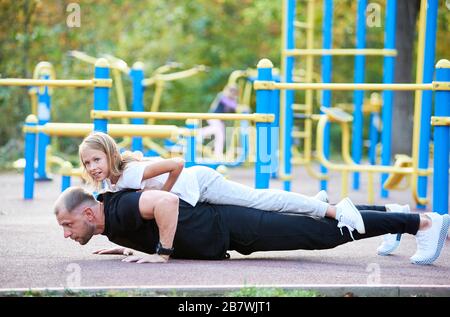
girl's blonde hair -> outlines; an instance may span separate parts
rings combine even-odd
[[[88,149],[102,151],[106,156],[108,161],[109,173],[109,178],[114,177],[119,177],[122,173],[128,163],[132,161],[142,161],[142,154],[127,151],[122,154],[120,154],[118,147],[114,139],[107,134],[100,132],[93,132],[85,138],[79,146],[79,157],[82,168],[82,177],[89,183],[94,186],[97,190],[101,189],[101,182],[96,181],[88,172],[85,166],[81,155],[84,150]]]

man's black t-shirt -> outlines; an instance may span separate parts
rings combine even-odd
[[[194,208],[180,199],[178,222],[173,245],[174,249],[173,258],[196,259],[224,259],[229,245],[229,234],[221,219],[220,214],[215,206],[207,204],[199,204]],[[159,239],[159,231],[155,220],[144,220],[139,211],[139,199],[142,192],[128,191],[119,191],[121,192],[100,194],[97,199],[104,203],[105,223],[105,229],[103,233],[111,241],[117,244],[147,253],[154,253]]]

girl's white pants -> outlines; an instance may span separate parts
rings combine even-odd
[[[329,204],[321,201],[317,199],[300,194],[276,189],[255,189],[245,185],[225,179],[220,173],[211,168],[203,166],[194,166],[189,168],[194,170],[198,181],[200,193],[199,201],[217,204],[235,205],[254,208],[267,211],[288,212],[299,213],[324,218]]]

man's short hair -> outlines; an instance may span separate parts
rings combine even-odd
[[[89,205],[93,205],[97,203],[97,202],[93,195],[88,191],[81,187],[74,186],[68,188],[60,194],[54,205],[54,212],[57,216],[59,212],[64,211],[70,213],[81,205],[85,203],[89,203]]]

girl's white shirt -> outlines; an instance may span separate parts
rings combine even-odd
[[[152,189],[161,190],[167,179],[168,179],[169,173],[167,173],[154,177],[150,179],[142,180],[146,166],[160,159],[156,158],[153,158],[149,160],[129,162],[115,185],[111,183],[110,179],[105,179],[104,184],[104,190],[115,192],[125,189]],[[188,168],[184,168],[171,190],[171,193],[173,193],[194,207],[199,199],[200,194],[198,181],[195,172]]]

